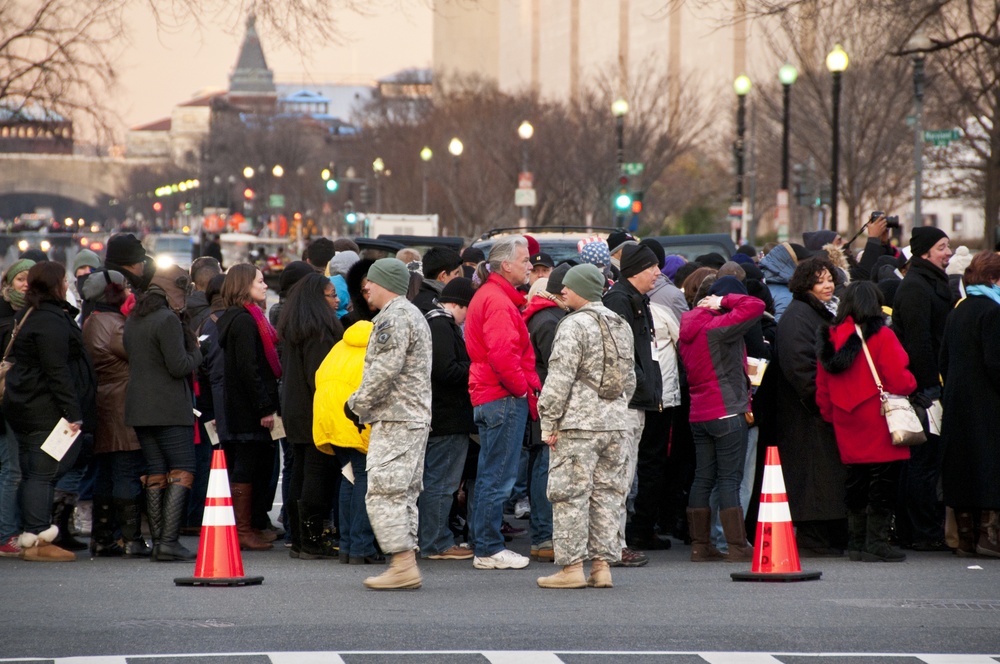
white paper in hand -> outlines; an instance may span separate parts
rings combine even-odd
[[[342,474],[352,485],[355,484],[355,477],[353,472],[353,468],[351,463],[347,463],[342,466]]]
[[[286,436],[282,418],[275,414],[273,426],[270,432],[271,440],[276,440],[287,437]]]
[[[205,423],[204,426],[210,442],[214,446],[219,446],[219,440],[217,428],[216,424],[216,420],[213,419]]]
[[[928,427],[930,435],[940,435],[942,422],[943,408],[940,400],[934,400],[931,405],[927,410],[928,422]]]
[[[73,443],[79,435],[79,430],[74,432],[70,427],[70,423],[65,418],[61,418],[56,426],[43,443],[41,449],[58,462],[62,459]]]

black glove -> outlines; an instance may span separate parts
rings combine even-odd
[[[910,402],[914,407],[919,407],[925,409],[925,410],[932,405],[933,399],[924,392],[920,391],[916,391],[908,397]]]
[[[353,412],[345,401],[344,408],[344,413],[347,418],[355,425],[359,432],[363,432],[365,425],[362,424],[358,415]]]

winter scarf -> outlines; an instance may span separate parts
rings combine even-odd
[[[966,292],[968,295],[983,296],[988,298],[1000,305],[1000,287],[993,285],[988,287],[983,285],[972,285],[966,287]]]
[[[262,342],[264,348],[265,356],[276,379],[282,377],[282,370],[279,357],[276,348],[278,337],[275,330],[264,315],[260,307],[250,301],[244,305],[245,309],[251,314],[257,326]]]

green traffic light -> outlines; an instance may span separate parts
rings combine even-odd
[[[349,212],[345,215],[345,219],[348,224],[352,224],[356,223],[357,219],[357,214],[354,212]]]
[[[626,193],[619,193],[615,199],[615,205],[617,209],[622,210],[627,210],[631,208],[631,197]]]
[[[327,191],[332,192],[337,191],[339,185],[337,181],[333,179],[328,179],[325,184]]]

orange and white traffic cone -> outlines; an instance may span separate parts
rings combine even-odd
[[[224,453],[218,446],[213,454],[197,559],[194,577],[174,578],[175,585],[230,586],[259,585],[264,581],[262,576],[247,577],[244,573],[237,533]]]
[[[767,447],[763,478],[752,568],[750,572],[738,572],[730,574],[733,581],[799,581],[820,579],[822,573],[818,571],[802,571],[777,447]]]

